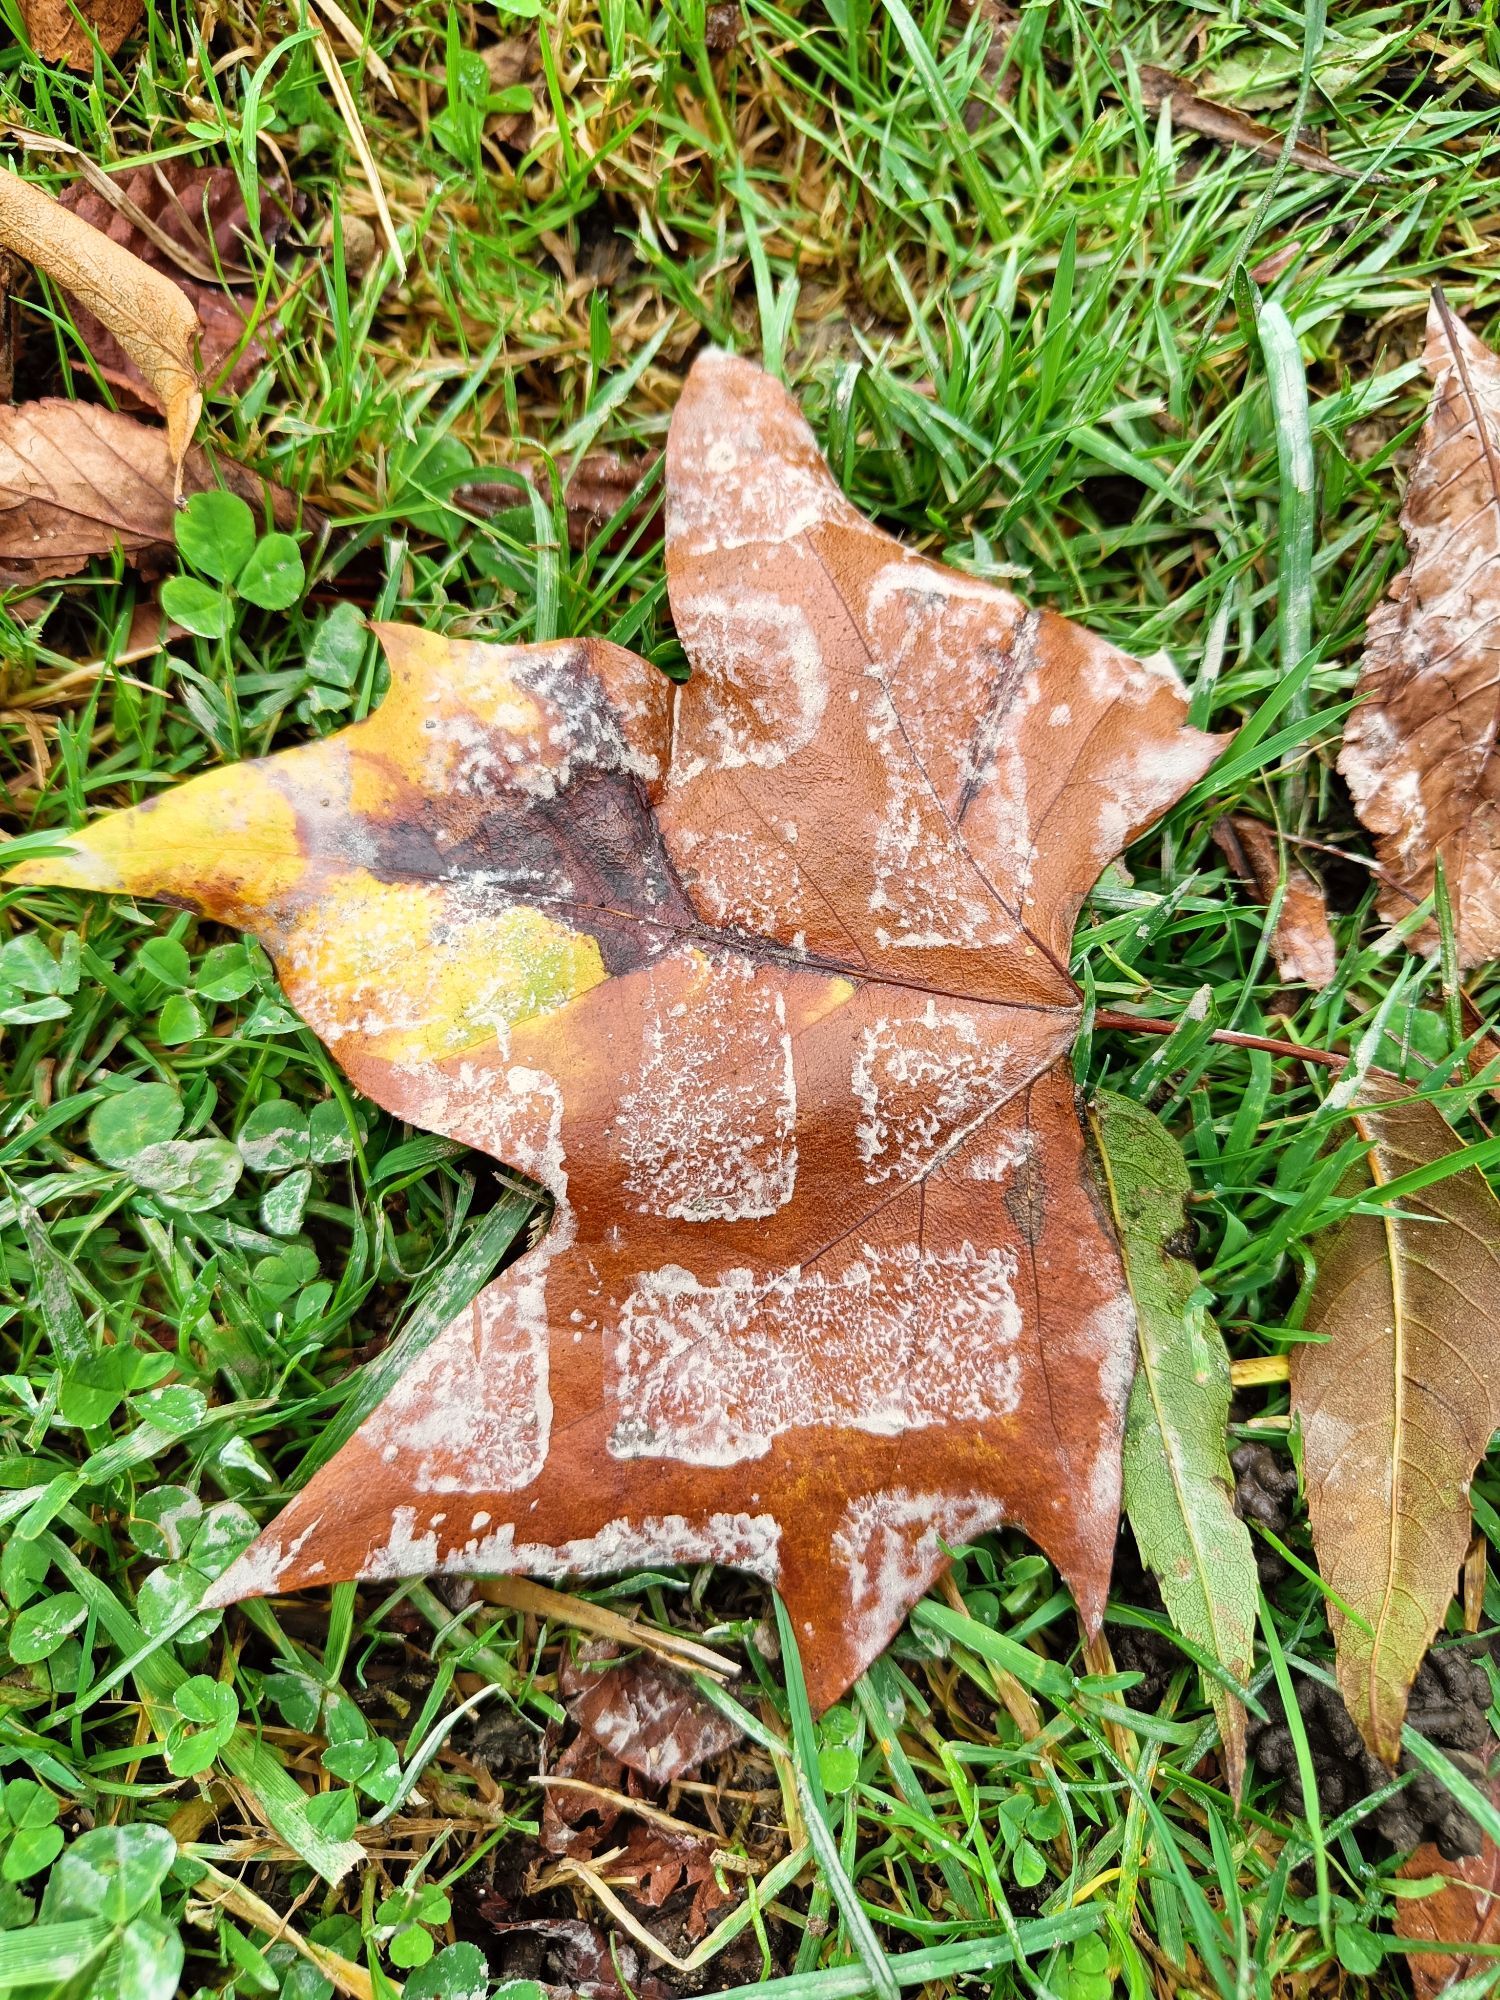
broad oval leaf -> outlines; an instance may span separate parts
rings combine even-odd
[[[1190,1180],[1181,1151],[1161,1123],[1138,1103],[1112,1093],[1100,1093],[1093,1105],[1093,1122],[1136,1313],[1140,1358],[1127,1414],[1123,1454],[1123,1502],[1143,1560],[1158,1580],[1169,1616],[1183,1635],[1243,1685],[1252,1671],[1258,1580],[1248,1529],[1234,1512],[1226,1438],[1231,1392],[1229,1361],[1218,1328],[1195,1297],[1200,1282],[1194,1266],[1171,1248],[1184,1231]],[[1222,1682],[1205,1673],[1205,1689],[1220,1725],[1229,1785],[1237,1799],[1243,1784],[1246,1722],[1243,1704]]]
[[[1500,1205],[1480,1170],[1468,1167],[1392,1202],[1379,1213],[1354,1213],[1324,1242],[1305,1327],[1319,1338],[1295,1349],[1291,1364],[1292,1407],[1300,1423],[1312,1537],[1322,1577],[1360,1622],[1329,1601],[1339,1687],[1367,1745],[1389,1765],[1395,1765],[1411,1682],[1454,1594],[1471,1533],[1470,1481],[1500,1422]],[[1416,1096],[1399,1101],[1400,1083],[1373,1071],[1356,1099],[1355,1125],[1368,1146],[1363,1180],[1372,1192],[1457,1150],[1456,1134],[1433,1104]]]
[[[1176,679],[991,586],[908,554],[845,501],[787,392],[751,364],[714,354],[695,364],[668,437],[668,566],[673,616],[695,673],[684,687],[600,640],[502,648],[385,626],[391,693],[367,722],[261,761],[210,773],[87,830],[67,858],[23,866],[12,878],[158,894],[254,932],[273,954],[287,994],[365,1092],[400,1118],[482,1148],[542,1182],[557,1204],[549,1236],[480,1294],[206,1601],[325,1581],[452,1569],[565,1575],[712,1558],[776,1581],[796,1622],[813,1702],[824,1706],[867,1664],[960,1540],[1010,1519],[1054,1555],[1092,1626],[1101,1616],[1118,1511],[1119,1441],[1133,1361],[1133,1313],[1092,1180],[1066,1058],[1081,1012],[1066,965],[1075,910],[1107,861],[1204,772],[1219,742],[1190,729]]]
[[[177,1856],[177,1844],[165,1827],[144,1822],[86,1831],[68,1847],[50,1876],[41,1911],[44,1920],[58,1921],[82,1917],[98,1917],[118,1926],[126,1924],[149,1906]]]

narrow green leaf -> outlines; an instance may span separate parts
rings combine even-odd
[[[1219,1331],[1196,1298],[1198,1272],[1171,1247],[1184,1230],[1189,1178],[1180,1149],[1155,1117],[1134,1101],[1102,1092],[1092,1107],[1092,1120],[1136,1310],[1140,1359],[1127,1414],[1124,1450],[1124,1505],[1143,1558],[1159,1582],[1172,1624],[1240,1684],[1248,1680],[1252,1666],[1258,1580],[1248,1530],[1234,1513],[1226,1439],[1231,1386],[1228,1359]],[[1243,1782],[1246,1728],[1244,1706],[1221,1682],[1205,1675],[1205,1689],[1219,1722],[1230,1784],[1237,1799]]]

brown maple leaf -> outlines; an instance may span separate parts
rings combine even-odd
[[[1436,860],[1441,857],[1455,917],[1460,962],[1467,968],[1500,956],[1500,688],[1492,633],[1500,616],[1500,560],[1495,551],[1500,518],[1500,361],[1454,316],[1439,292],[1430,307],[1424,360],[1435,385],[1429,417],[1418,440],[1401,518],[1412,559],[1370,618],[1356,692],[1361,699],[1346,725],[1339,765],[1388,875],[1378,900],[1381,917],[1396,923],[1433,892]],[[1430,921],[1412,939],[1420,949],[1436,952],[1439,927]]]
[[[672,612],[695,673],[680,689],[635,656],[595,639],[506,648],[381,627],[393,687],[375,715],[334,737],[201,777],[79,835],[71,857],[22,864],[11,878],[160,895],[255,933],[274,955],[287,993],[362,1090],[395,1115],[488,1151],[541,1181],[557,1206],[548,1236],[482,1292],[218,1585],[214,1601],[337,1579],[457,1570],[592,1574],[656,1562],[724,1561],[775,1582],[793,1616],[815,1705],[832,1700],[882,1647],[957,1543],[1006,1520],[1022,1525],[1063,1568],[1090,1627],[1101,1618],[1118,1517],[1120,1432],[1136,1349],[1118,1251],[1089,1172],[1067,1058],[1081,1009],[1066,963],[1075,912],[1104,865],[1207,768],[1220,744],[1187,727],[1180,685],[1059,617],[904,551],[844,500],[790,396],[750,363],[712,354],[694,366],[668,436],[668,567]]]

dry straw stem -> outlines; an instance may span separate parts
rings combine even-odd
[[[721,1681],[739,1675],[739,1665],[734,1660],[679,1633],[648,1626],[570,1593],[560,1592],[519,1577],[505,1576],[476,1582],[475,1594],[490,1604],[527,1613],[630,1647],[648,1651],[680,1670],[699,1670]]]
[[[41,188],[0,167],[0,245],[36,266],[113,333],[158,397],[164,411],[177,491],[202,403],[194,361],[198,321],[192,305],[177,284],[71,212]]]
[[[339,1993],[350,1996],[350,2000],[375,2000],[375,1991],[371,1976],[364,1968],[328,1948],[304,1939],[282,1916],[249,1889],[209,1865],[203,1863],[204,1875],[195,1885],[196,1894],[242,1920],[272,1940],[285,1942],[320,1972]]]

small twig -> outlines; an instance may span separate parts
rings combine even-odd
[[[1208,1039],[1228,1046],[1263,1050],[1276,1055],[1301,1059],[1331,1068],[1343,1069],[1350,1058],[1318,1047],[1226,1029],[1211,1030]],[[1094,1016],[1095,1026],[1102,1030],[1170,1035],[1176,1031],[1180,1023],[1154,1017],[1138,1016],[1115,1010],[1099,1009]]]

